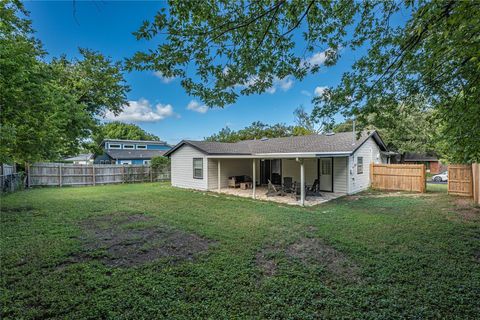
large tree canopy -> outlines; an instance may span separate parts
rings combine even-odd
[[[217,133],[205,138],[206,141],[229,142],[236,142],[245,140],[249,140],[265,138],[269,138],[286,137],[294,135],[301,135],[308,134],[307,130],[301,127],[294,126],[290,126],[281,123],[270,125],[258,121],[251,124],[251,125],[237,131],[230,129],[228,126],[222,129]]]
[[[63,156],[75,154],[85,139],[89,137],[97,122],[97,117],[109,110],[118,115],[123,106],[129,104],[126,100],[126,93],[129,89],[122,76],[120,64],[113,62],[97,52],[81,49],[79,59],[67,60],[64,56],[49,63],[45,62],[45,53],[39,41],[34,38],[30,21],[24,17],[28,15],[20,2],[1,1],[0,6],[0,104],[1,111],[0,126],[0,162],[14,161],[19,163],[43,160],[55,160]]]
[[[480,60],[480,1],[415,1],[375,0],[357,1],[345,0],[333,1],[299,0],[241,1],[210,1],[170,1],[167,9],[158,12],[153,21],[145,23],[136,34],[138,39],[155,40],[159,45],[145,52],[139,52],[127,62],[131,68],[155,70],[169,77],[176,76],[183,78],[182,84],[188,93],[199,97],[210,106],[223,106],[235,102],[238,96],[264,92],[276,81],[291,76],[301,79],[320,70],[320,61],[328,66],[336,63],[344,48],[355,49],[361,47],[367,48],[367,53],[356,61],[351,72],[345,73],[339,87],[327,89],[322,96],[313,100],[315,107],[312,115],[315,121],[327,121],[339,112],[348,117],[367,118],[371,113],[382,114],[395,112],[395,106],[412,104],[411,96],[423,95],[427,101],[427,105],[434,109],[449,158],[454,161],[480,161]],[[401,22],[400,16],[406,16],[406,22]]]

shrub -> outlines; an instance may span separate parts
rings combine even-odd
[[[152,168],[156,169],[158,168],[162,168],[170,165],[170,159],[167,157],[159,156],[152,157],[151,164]]]

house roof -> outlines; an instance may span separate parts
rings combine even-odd
[[[438,161],[438,157],[435,154],[431,153],[405,153],[404,157],[404,161],[406,162],[419,161]]]
[[[150,159],[153,157],[158,156],[162,156],[164,155],[166,151],[164,150],[135,150],[116,149],[112,150],[105,150],[106,154],[112,158],[113,159],[123,159],[127,160],[132,159]]]
[[[327,153],[352,153],[364,143],[368,138],[373,137],[379,146],[381,150],[385,151],[386,147],[382,140],[376,131],[369,132],[365,131],[360,134],[360,139],[354,139],[353,132],[347,132],[328,135],[320,135],[316,134],[312,135],[265,139],[240,141],[235,143],[230,143],[203,141],[183,140],[164,155],[169,156],[183,145],[187,144],[195,148],[208,155],[253,155],[274,154]]]
[[[104,139],[101,144],[102,145],[103,145],[107,142],[120,143],[139,143],[153,145],[165,145],[169,146],[165,141],[145,140],[138,140],[110,139]]]
[[[79,154],[79,155],[63,159],[65,160],[63,161],[86,161],[94,158],[94,154],[92,153],[89,153],[85,154]]]

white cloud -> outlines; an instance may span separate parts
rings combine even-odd
[[[335,50],[330,48],[323,51],[315,53],[310,57],[307,59],[303,60],[303,65],[312,66],[319,66],[323,65],[326,61],[329,55],[335,54]]]
[[[327,51],[322,51],[324,52],[320,52],[316,53],[307,60],[308,63],[314,65],[321,65],[325,63],[326,59],[327,59],[326,54]]]
[[[208,106],[202,104],[195,100],[191,100],[187,106],[187,109],[196,112],[201,113],[205,113],[209,110]]]
[[[147,99],[143,98],[137,101],[129,101],[129,106],[125,106],[123,111],[116,117],[112,112],[108,111],[105,116],[106,120],[111,120],[129,122],[152,122],[159,121],[171,116],[175,115],[172,105],[168,104],[165,105],[160,103],[156,104],[154,108]]]
[[[312,96],[311,95],[311,93],[309,91],[305,90],[301,90],[301,92],[300,93],[308,97]]]
[[[157,77],[164,83],[167,84],[175,80],[175,77],[166,77],[159,71],[155,71],[154,74]]]
[[[314,94],[317,96],[319,96],[323,94],[328,87],[324,86],[317,86],[314,90]]]
[[[294,82],[290,77],[286,77],[282,79],[274,79],[273,86],[277,86],[283,91],[287,91],[293,86]]]

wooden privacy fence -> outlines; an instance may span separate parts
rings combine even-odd
[[[473,196],[473,189],[472,168],[470,164],[452,164],[448,166],[448,193],[450,194],[471,197]]]
[[[142,165],[80,165],[57,163],[36,163],[28,167],[27,179],[29,187],[34,186],[83,186],[100,184],[123,183],[142,182],[165,181],[170,180],[170,166],[154,169],[150,166]]]
[[[476,204],[480,204],[480,163],[475,163],[473,164],[457,164],[449,165],[448,170],[448,193],[450,194],[469,197],[473,197],[473,199]]]
[[[375,189],[386,190],[412,191],[417,192],[426,192],[425,165],[409,164],[372,164],[370,169],[371,187]]]

